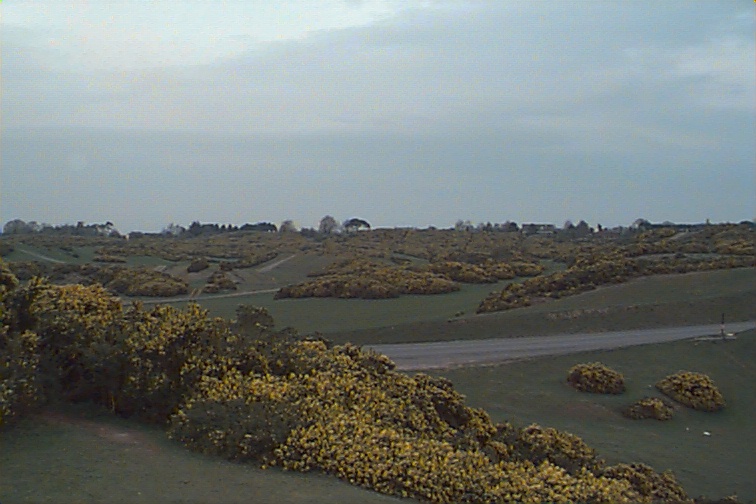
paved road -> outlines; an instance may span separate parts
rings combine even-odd
[[[491,364],[516,359],[548,355],[559,355],[586,351],[610,349],[638,345],[671,341],[720,334],[720,325],[675,327],[643,330],[635,330],[599,333],[588,333],[502,339],[472,340],[444,342],[376,345],[368,347],[391,358],[400,370],[416,370],[453,367],[453,366]],[[756,320],[747,322],[729,323],[724,329],[729,333],[756,328]]]

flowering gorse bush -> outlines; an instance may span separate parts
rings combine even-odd
[[[726,403],[723,396],[710,377],[704,374],[700,373],[685,371],[678,371],[680,372],[668,376],[658,382],[655,387],[674,400],[684,405],[694,409],[711,412],[720,410],[724,408]]]

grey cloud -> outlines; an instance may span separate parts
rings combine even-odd
[[[742,3],[604,2],[442,2],[430,8],[407,9],[397,17],[367,26],[319,32],[301,40],[265,44],[238,56],[203,65],[109,72],[80,68],[63,71],[51,51],[34,46],[30,32],[3,31],[3,122],[6,127],[37,124],[162,130],[161,134],[79,133],[66,142],[54,144],[31,135],[23,144],[3,143],[3,154],[15,163],[6,173],[31,192],[41,176],[23,172],[22,166],[36,163],[59,180],[93,174],[85,186],[99,212],[112,202],[135,227],[147,227],[146,207],[158,221],[277,219],[288,217],[313,226],[323,214],[362,215],[375,224],[450,224],[459,218],[563,221],[566,217],[627,224],[638,217],[678,220],[751,216],[753,197],[743,189],[753,185],[754,137],[753,23],[751,7]],[[70,182],[44,198],[72,219],[100,219],[79,215],[69,196],[88,194]],[[41,161],[30,154],[40,142],[60,163]],[[2,215],[26,205],[3,194]],[[707,188],[731,195],[733,202],[704,197]],[[74,138],[90,138],[77,145]]]

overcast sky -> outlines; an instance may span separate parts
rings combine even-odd
[[[2,66],[2,169],[0,173],[0,221],[18,218],[54,224],[113,221],[118,229],[157,231],[170,222],[186,225],[193,221],[228,223],[293,220],[300,226],[316,227],[322,216],[365,218],[375,226],[452,226],[456,220],[564,223],[584,219],[593,225],[628,225],[640,217],[659,222],[739,221],[756,217],[756,132],[755,5],[749,1],[370,1],[134,1],[6,0],[0,3]]]

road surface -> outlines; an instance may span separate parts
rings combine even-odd
[[[645,344],[665,342],[704,336],[720,335],[720,324],[713,325],[677,327],[597,333],[564,334],[549,336],[423,343],[392,344],[365,346],[390,357],[400,370],[418,370],[459,366],[490,364],[525,358],[549,355],[560,355],[585,351],[604,350]],[[756,320],[746,322],[730,323],[724,328],[728,332],[739,332],[750,329],[756,328]]]

